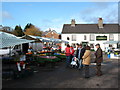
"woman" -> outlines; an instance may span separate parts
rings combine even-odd
[[[83,58],[83,60],[82,64],[85,65],[85,78],[89,78],[89,67],[91,59],[91,54],[90,47],[88,46],[86,46],[86,50],[82,58]]]
[[[70,63],[70,46],[69,43],[65,49],[66,59],[66,67],[68,67]]]
[[[71,46],[70,49],[70,64],[72,60],[72,59],[74,56],[74,51],[75,53],[73,46]]]

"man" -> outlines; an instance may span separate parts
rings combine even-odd
[[[101,47],[100,49],[100,44],[97,44],[95,45],[97,49],[95,53],[96,59],[95,60],[97,71],[96,75],[99,76],[103,75],[102,74],[101,68],[101,64],[103,61],[103,55]]]
[[[79,70],[81,68],[83,68],[82,59],[83,56],[85,52],[85,46],[83,49],[82,44],[81,44],[79,45],[78,46],[76,53],[76,58],[80,59],[79,60],[79,62],[77,63],[78,65]]]

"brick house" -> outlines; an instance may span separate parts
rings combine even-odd
[[[60,34],[58,34],[55,30],[51,30],[49,27],[49,31],[46,31],[42,33],[42,37],[50,38],[59,39],[61,38],[59,38]]]
[[[49,28],[49,30],[42,33],[42,37],[50,38],[57,39],[61,39],[61,35],[56,32],[55,30],[51,30],[51,28]],[[59,43],[55,44],[61,46],[61,44]]]

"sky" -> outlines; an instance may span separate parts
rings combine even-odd
[[[59,33],[61,33],[63,25],[64,24],[69,24],[71,23],[71,19],[75,19],[77,24],[82,24],[97,23],[99,17],[102,17],[104,21],[104,23],[118,23],[118,2],[2,2],[2,25],[5,26],[9,26],[13,28],[13,30],[16,25],[21,25],[23,29],[27,23],[31,23],[35,25],[37,27],[41,29],[39,30],[45,31],[51,28],[55,30]]]

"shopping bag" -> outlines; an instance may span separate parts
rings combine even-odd
[[[72,61],[71,64],[72,65],[77,65],[76,61]]]

